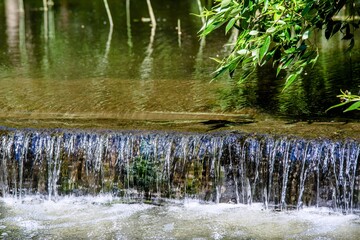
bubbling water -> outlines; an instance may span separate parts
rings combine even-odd
[[[93,197],[87,196],[76,197],[72,196],[59,197],[57,201],[40,200],[36,197],[25,197],[21,200],[12,198],[6,198],[0,201],[0,235],[9,239],[147,239],[267,239],[357,239],[360,233],[359,223],[360,219],[357,215],[345,215],[334,212],[326,208],[305,208],[301,211],[285,211],[281,212],[269,210],[264,210],[262,204],[245,205],[241,204],[213,203],[201,203],[197,200],[189,199],[177,200],[161,206],[137,203],[131,204],[125,204],[111,194]]]

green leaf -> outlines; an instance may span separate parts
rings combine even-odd
[[[265,0],[264,3],[263,13],[267,11],[269,3],[269,0]]]
[[[219,58],[214,58],[210,57],[210,59],[220,64],[222,64],[222,60],[218,59]]]
[[[261,48],[260,47],[259,56],[259,62],[261,62],[263,58],[266,54],[269,48],[271,42],[271,38],[269,35],[265,40]]]
[[[211,19],[205,24],[207,24],[203,31],[201,32],[201,36],[205,36],[212,32],[214,30],[222,26],[224,22],[222,22],[222,21],[215,18],[216,19]]]
[[[309,38],[309,30],[305,31],[303,35],[302,34],[302,39],[305,40]]]
[[[343,112],[346,112],[356,110],[360,110],[360,101],[358,101],[354,103]]]
[[[272,33],[276,31],[276,28],[275,27],[271,27],[267,29],[266,32],[268,33]]]
[[[275,12],[274,17],[273,16],[274,21],[275,21],[279,20],[281,16],[281,12]]]
[[[285,25],[286,23],[286,22],[282,20],[279,20],[275,22],[276,24]]]
[[[226,7],[230,4],[231,0],[222,0],[221,3],[221,8],[225,8]]]
[[[297,79],[298,75],[297,73],[292,73],[294,74],[290,74],[286,80],[285,87],[284,85],[284,90],[286,89]]]
[[[225,33],[227,34],[230,29],[232,28],[236,21],[235,17],[234,19],[233,17],[228,23],[226,26]]]
[[[294,47],[290,47],[292,48],[287,49],[284,51],[286,54],[290,54],[295,52],[296,48]]]
[[[328,108],[325,112],[327,112],[332,109],[343,106],[344,105],[349,103],[345,101],[345,102],[340,103],[332,106]]]
[[[277,6],[276,4],[276,9],[282,12],[283,11],[285,10],[285,7],[279,4]]]
[[[248,78],[251,74],[252,73],[254,72],[254,69],[245,69],[242,75],[241,76],[241,77],[238,82],[239,84],[241,83]]]
[[[238,56],[236,57],[230,61],[228,65],[227,64],[229,71],[234,71],[239,63],[239,62],[242,57],[243,56]]]
[[[288,56],[286,61],[284,63],[282,67],[284,69],[288,68],[291,64],[294,59],[292,55]]]
[[[313,68],[318,59],[319,55],[318,56],[317,51],[315,57],[310,60],[309,63],[310,65],[311,63]]]
[[[215,28],[215,26],[216,25],[212,24],[207,26],[206,27],[202,33],[200,34],[203,36],[205,36],[212,32]]]
[[[236,52],[240,55],[245,55],[249,53],[249,50],[246,49],[242,49]]]
[[[254,36],[258,34],[259,32],[257,30],[253,30],[249,32],[249,35]]]
[[[313,3],[308,3],[304,9],[303,10],[301,14],[304,18],[309,12],[312,6],[312,4],[315,4]]]
[[[213,78],[214,79],[215,79],[219,76],[223,74],[224,72],[228,70],[228,66],[226,65],[224,66],[222,66],[215,71],[214,74],[215,74]]]

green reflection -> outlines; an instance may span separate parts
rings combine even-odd
[[[113,116],[117,117],[145,115],[150,112],[172,113],[177,112],[239,113],[251,111],[290,116],[331,116],[342,115],[341,110],[325,114],[324,110],[336,102],[339,89],[348,89],[354,93],[358,92],[359,78],[359,43],[355,45],[351,59],[342,53],[347,45],[338,39],[326,43],[320,33],[315,39],[321,47],[322,55],[315,67],[307,70],[307,75],[303,76],[297,87],[282,93],[282,80],[276,80],[269,67],[259,69],[253,79],[240,85],[228,77],[210,83],[212,73],[217,65],[209,57],[226,55],[230,45],[236,38],[236,31],[227,37],[221,32],[206,39],[199,39],[198,32],[202,24],[202,19],[189,14],[199,12],[200,7],[211,7],[212,1],[168,1],[152,0],[151,4],[156,20],[156,26],[143,20],[150,17],[147,1],[124,1],[108,0],[115,27],[110,27],[103,1],[67,0],[58,0],[44,12],[42,1],[25,1],[23,14],[17,12],[20,6],[18,1],[5,0],[0,3],[0,24],[0,31],[5,32],[0,37],[0,70],[0,105],[2,117],[13,116],[43,116],[63,115],[87,118]],[[181,45],[179,45],[178,20],[181,19]]]

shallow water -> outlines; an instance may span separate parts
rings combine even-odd
[[[160,206],[139,203],[131,204],[123,204],[110,196],[103,196],[99,197],[68,197],[60,199],[56,202],[41,200],[35,197],[18,200],[10,198],[1,199],[0,212],[1,210],[0,229],[1,235],[10,239],[17,239],[21,238],[28,239],[101,239],[357,239],[360,233],[360,218],[356,215],[342,215],[327,209],[306,208],[299,211],[283,212],[276,212],[268,210],[263,210],[261,205],[245,205],[202,203],[195,200],[187,199],[181,202],[166,203]]]
[[[346,117],[354,117],[354,113],[344,114],[336,110],[327,113],[323,111],[339,100],[335,97],[341,89],[347,89],[354,93],[359,92],[359,45],[357,41],[351,56],[344,54],[347,44],[337,36],[328,43],[320,33],[311,36],[318,42],[322,56],[315,67],[307,70],[295,87],[286,92],[282,92],[283,79],[275,80],[275,72],[268,68],[259,69],[245,84],[239,86],[236,81],[225,76],[221,79],[210,83],[212,73],[216,68],[216,63],[209,57],[224,57],[229,49],[223,46],[229,41],[230,36],[225,36],[222,30],[203,40],[199,40],[198,31],[202,24],[201,19],[190,13],[199,13],[197,1],[169,1],[151,0],[158,25],[154,30],[147,21],[149,15],[145,2],[131,1],[128,8],[125,1],[109,0],[114,20],[113,30],[109,26],[103,1],[58,0],[54,1],[55,5],[46,12],[42,11],[41,1],[25,1],[25,15],[19,15],[17,9],[17,1],[5,0],[0,3],[0,31],[4,33],[0,35],[0,106],[2,119],[48,119],[52,118],[91,119],[105,118],[135,120],[167,119],[172,113],[246,113],[250,112],[310,118],[339,116]],[[209,1],[200,1],[203,6],[211,7]],[[181,36],[177,31],[178,19],[181,24]]]

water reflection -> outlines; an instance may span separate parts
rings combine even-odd
[[[320,52],[321,56],[313,69],[309,68],[302,77],[298,83],[287,92],[283,92],[279,95],[280,103],[280,112],[284,114],[291,114],[298,115],[303,114],[310,116],[324,116],[324,111],[331,105],[338,103],[338,99],[331,97],[338,94],[341,89],[345,90],[347,89],[356,94],[359,90],[360,79],[359,75],[360,49],[358,44],[354,48],[351,55],[345,53],[349,43],[348,41],[341,40],[341,35],[336,35],[333,40],[327,41],[323,34],[319,33],[314,37],[320,47]],[[342,116],[353,117],[358,116],[354,113],[343,114],[340,109],[336,109],[329,112],[326,116]],[[357,40],[360,36],[357,31]]]
[[[19,12],[21,1],[4,0],[0,4],[0,11],[5,13],[0,20],[0,30],[7,33],[0,36],[0,41],[6,43],[0,46],[0,105],[3,117],[14,115],[44,115],[69,114],[73,116],[112,115],[121,116],[125,114],[134,115],[140,112],[218,112],[241,113],[250,111],[264,112],[289,116],[342,116],[341,112],[337,110],[325,114],[325,109],[338,101],[335,97],[341,89],[347,89],[355,93],[359,91],[359,43],[355,45],[351,56],[342,54],[348,43],[336,38],[328,43],[320,33],[315,38],[321,48],[321,57],[316,67],[307,70],[307,74],[289,91],[282,91],[283,80],[275,80],[273,71],[267,66],[261,69],[246,83],[239,85],[236,80],[225,76],[220,80],[209,83],[216,64],[209,57],[223,57],[231,50],[229,46],[237,36],[237,30],[227,37],[220,31],[204,40],[197,36],[203,20],[189,13],[198,13],[203,6],[209,8],[213,1],[168,1],[152,0],[151,5],[156,21],[151,24],[140,20],[151,15],[146,1],[108,1],[115,24],[113,28],[108,24],[108,18],[103,1],[90,1],[58,0],[44,12],[42,2],[25,2],[24,15]],[[181,37],[177,29],[179,20],[181,20]]]
[[[149,43],[146,49],[146,55],[140,67],[141,79],[149,79],[152,71],[153,61],[152,54],[154,49],[153,48],[156,30],[156,22],[152,7],[151,2],[150,0],[147,0],[147,4],[151,21],[151,29]]]
[[[5,9],[6,23],[6,27],[7,43],[9,50],[14,55],[18,54],[19,48],[18,50],[19,38],[19,18],[18,13],[19,15],[19,9],[18,2],[16,1],[9,0],[5,0]]]
[[[132,39],[131,26],[131,21],[130,4],[130,0],[126,0],[126,19],[127,31],[128,41],[128,45],[131,52],[133,45]]]

